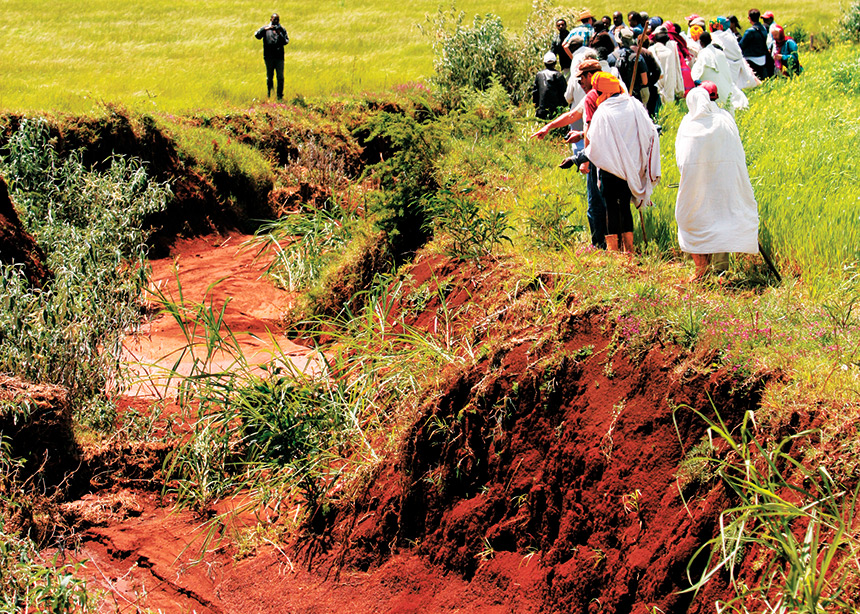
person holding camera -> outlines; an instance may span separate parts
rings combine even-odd
[[[269,24],[258,29],[255,34],[255,38],[263,40],[263,52],[267,75],[268,97],[271,97],[273,89],[273,77],[277,74],[277,101],[283,100],[284,83],[284,46],[289,43],[287,31],[280,23],[279,15],[275,13],[271,17]]]

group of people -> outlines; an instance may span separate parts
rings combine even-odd
[[[605,249],[633,252],[633,221],[631,200],[638,208],[650,203],[650,196],[660,177],[659,130],[651,120],[660,106],[685,97],[689,111],[681,123],[676,139],[676,160],[681,174],[676,209],[680,248],[693,256],[696,269],[693,279],[704,277],[710,266],[725,267],[729,252],[758,253],[758,214],[734,113],[749,104],[743,91],[779,74],[793,76],[801,71],[796,45],[774,21],[774,14],[753,9],[748,12],[749,27],[742,33],[736,19],[720,17],[708,21],[697,15],[687,17],[687,27],[631,11],[625,24],[621,12],[597,21],[587,9],[579,15],[580,25],[569,31],[564,19],[556,20],[556,35],[544,59],[545,69],[535,78],[534,97],[537,117],[552,120],[531,136],[542,139],[554,129],[570,126],[566,141],[573,145],[573,155],[561,162],[562,169],[575,166],[586,175],[587,213],[593,246]]]
[[[637,12],[628,13],[626,23],[621,12],[597,20],[588,10],[581,11],[578,25],[569,31],[565,18],[558,18],[555,23],[556,33],[543,60],[545,68],[536,75],[532,90],[537,114],[539,118],[552,118],[567,106],[574,107],[585,95],[572,76],[581,60],[589,58],[600,60],[605,71],[616,75],[625,85],[630,93],[644,104],[652,118],[660,106],[686,96],[698,81],[712,81],[720,86],[720,105],[730,111],[747,107],[747,99],[743,92],[776,75],[794,76],[802,71],[796,44],[775,21],[773,12],[748,11],[749,27],[742,31],[737,18],[720,16],[709,20],[695,14],[686,17],[686,29],[679,24]]]

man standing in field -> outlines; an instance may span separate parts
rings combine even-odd
[[[267,73],[267,79],[268,97],[271,97],[273,89],[273,76],[277,73],[277,101],[283,100],[284,83],[284,47],[289,41],[288,34],[284,27],[280,24],[279,15],[276,13],[271,16],[271,22],[257,30],[255,37],[263,40],[264,59]]]
[[[772,75],[772,58],[769,54],[768,47],[768,31],[760,22],[760,13],[758,9],[750,9],[748,15],[751,26],[745,31],[739,43],[744,58],[748,63],[758,78],[762,81]],[[771,61],[769,65],[768,61],[769,57]]]

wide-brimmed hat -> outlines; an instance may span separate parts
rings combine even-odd
[[[592,72],[596,72],[601,70],[601,66],[599,61],[595,59],[585,59],[581,61],[576,70],[575,76],[578,78],[587,73]]]
[[[619,44],[624,47],[629,47],[633,45],[635,41],[635,35],[632,29],[628,27],[623,27],[616,30],[616,37]]]
[[[589,9],[584,9],[580,12],[579,17],[580,21],[581,21],[588,18],[593,18],[593,16]]]

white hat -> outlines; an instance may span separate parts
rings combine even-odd
[[[555,54],[551,51],[545,54],[543,58],[543,63],[547,65],[555,64],[557,62],[557,58]]]

